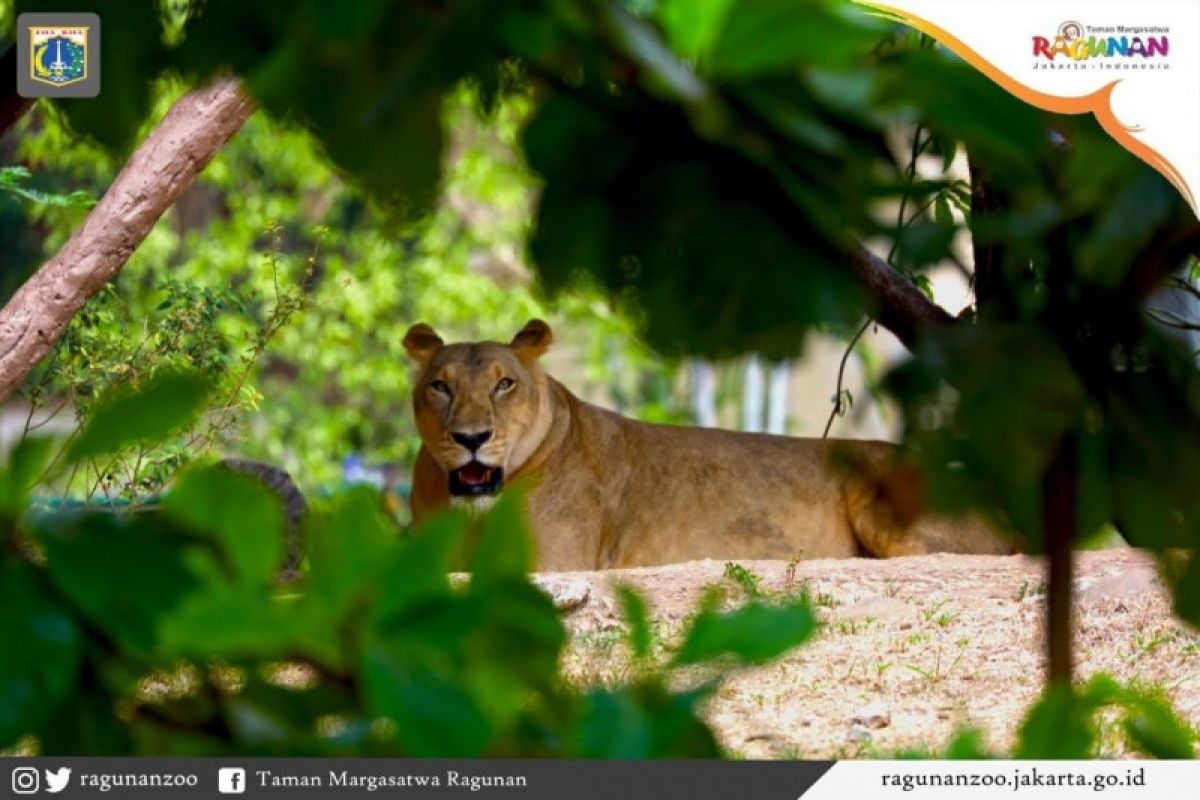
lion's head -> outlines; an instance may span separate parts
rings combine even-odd
[[[552,341],[552,332],[545,322],[535,319],[527,323],[507,345],[495,342],[445,344],[429,325],[418,323],[408,330],[402,345],[421,368],[412,393],[417,429],[428,452],[446,473],[450,495],[456,502],[478,502],[493,496],[503,487],[506,475],[512,475],[531,457],[548,432],[551,422],[548,380],[536,362]]]

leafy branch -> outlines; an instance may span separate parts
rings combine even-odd
[[[74,191],[67,194],[61,194],[43,191],[26,185],[32,176],[29,170],[22,166],[0,166],[0,192],[36,204],[62,208],[91,208],[97,202],[85,191]]]

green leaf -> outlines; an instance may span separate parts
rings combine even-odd
[[[957,144],[953,141],[948,141],[935,136],[933,142],[936,152],[942,153],[942,162],[941,166],[944,173],[949,172],[957,153]]]
[[[469,664],[481,667],[486,664],[486,671],[508,674],[522,690],[544,690],[557,680],[558,653],[566,641],[566,632],[551,599],[523,576],[507,582],[473,585],[469,601],[479,603],[483,610],[480,625],[467,644]]]
[[[316,732],[320,718],[345,715],[347,709],[356,707],[358,703],[351,687],[332,681],[320,681],[311,686],[275,685],[265,682],[261,676],[247,675],[246,685],[236,694],[226,698],[224,705],[238,738],[253,747],[270,747],[273,755],[306,755],[327,754],[329,741],[320,741]],[[271,669],[263,669],[264,673],[270,674]]]
[[[533,568],[532,542],[525,516],[524,506],[525,498],[521,491],[510,488],[501,495],[483,521],[480,539],[472,561],[472,586],[485,587],[490,583],[512,580],[524,581],[528,572]]]
[[[799,65],[830,67],[848,66],[869,51],[877,42],[883,30],[882,24],[857,9],[841,7],[825,2],[806,3],[801,14],[794,0],[739,0],[725,18],[723,27],[706,65],[713,73],[729,78],[744,78],[765,73],[784,72]]]
[[[943,259],[948,251],[955,232],[953,224],[945,225],[939,221],[917,220],[896,232],[896,259],[899,264],[914,269],[931,265]]]
[[[29,492],[41,476],[46,466],[54,441],[50,437],[25,436],[13,449],[9,457],[8,469],[3,473],[3,482],[0,486],[0,510],[14,516],[25,508],[28,498]]]
[[[392,563],[398,545],[396,529],[383,515],[378,493],[366,487],[358,487],[337,498],[330,510],[310,513],[305,528],[311,566],[305,599],[330,617],[339,618],[353,607],[370,602],[382,592],[383,575]]]
[[[430,208],[438,194],[444,142],[442,126],[443,97],[464,79],[497,68],[493,39],[504,5],[464,2],[436,8],[374,1],[356,5],[353,15],[324,3],[297,3],[284,20],[270,8],[244,3],[208,3],[190,21],[180,55],[182,62],[205,76],[228,68],[239,74],[265,110],[281,118],[297,119],[318,136],[326,153],[337,166],[392,209],[414,219]]]
[[[947,513],[961,513],[972,505],[987,510],[1000,506],[1015,529],[1036,537],[1041,528],[1041,478],[1061,437],[1081,423],[1086,399],[1084,388],[1061,348],[1035,325],[993,324],[962,325],[919,341],[912,360],[894,369],[886,379],[887,389],[905,405],[906,441],[920,457],[925,496],[932,507]]]
[[[944,193],[937,196],[935,202],[935,220],[937,224],[946,228],[954,229],[955,224],[954,219],[947,196]]]
[[[874,71],[875,90],[871,106],[875,113],[892,111],[902,114],[917,113],[926,127],[942,141],[963,142],[975,162],[987,164],[996,178],[1006,185],[1020,182],[1026,187],[1036,186],[1047,170],[1039,165],[1039,159],[1054,154],[1043,113],[1006,92],[977,70],[942,49],[907,48]]]
[[[123,518],[115,514],[98,513],[85,516],[35,522],[48,558],[47,571],[58,590],[69,599],[91,623],[130,651],[149,654],[156,648],[159,622],[200,585],[197,571],[190,564],[184,538],[177,532],[144,516]]]
[[[153,83],[167,63],[159,5],[153,0],[104,0],[89,5],[88,10],[95,10],[101,18],[100,68],[103,85],[103,101],[73,100],[51,101],[67,118],[73,131],[89,137],[109,150],[120,152],[130,148],[151,109]]]
[[[406,755],[417,757],[480,757],[493,734],[488,720],[467,691],[457,682],[427,667],[419,665],[381,645],[368,650],[363,662],[362,675],[368,706],[372,713],[395,720],[397,727],[397,737]]]
[[[182,527],[213,538],[228,555],[241,581],[247,584],[265,584],[271,580],[282,561],[284,550],[283,528],[284,516],[279,498],[253,477],[220,467],[206,467],[188,471],[179,478],[164,502],[164,512]]]
[[[467,593],[438,591],[404,603],[398,610],[380,617],[371,633],[380,644],[367,647],[385,649],[392,664],[414,674],[437,677],[441,681],[457,685],[492,731],[508,731],[526,712],[534,698],[547,696],[558,681],[558,656],[567,637],[551,600],[523,575],[472,583]]]
[[[761,664],[779,656],[808,639],[815,630],[815,620],[806,602],[795,601],[780,605],[772,605],[759,601],[753,601],[732,612],[722,613],[707,609],[701,611],[692,622],[673,661],[677,665],[693,664],[729,656],[744,664]]]
[[[736,137],[747,153],[669,103],[595,98],[590,104],[574,93],[548,97],[524,131],[523,145],[530,165],[546,181],[529,250],[541,277],[551,291],[577,286],[581,273],[634,310],[645,310],[645,340],[659,351],[723,357],[755,351],[773,360],[796,356],[812,324],[851,324],[861,312],[861,292],[844,270],[848,218],[858,215],[847,206],[860,207],[865,183],[878,184],[878,170],[864,166],[879,153],[878,133],[831,116],[807,97],[791,81],[785,86],[738,87],[739,100],[751,99],[775,125],[771,134],[797,140],[789,155],[814,166],[815,175],[796,176],[778,170],[770,155]],[[814,147],[838,150],[837,158]]]
[[[71,462],[116,452],[128,445],[158,441],[193,420],[207,404],[211,388],[208,379],[196,372],[168,372],[156,376],[136,389],[120,388],[108,394],[97,403],[67,455]]]
[[[1104,436],[1084,430],[1079,437],[1078,458],[1078,477],[1077,528],[1081,541],[1093,536],[1113,520],[1113,507],[1104,454]],[[1085,420],[1092,415],[1089,410],[1085,415]]]
[[[1082,164],[1078,165],[1075,174],[1073,192],[1093,191],[1104,196],[1103,206],[1077,248],[1079,275],[1114,289],[1124,277],[1140,252],[1163,231],[1172,229],[1170,221],[1179,197],[1178,190],[1171,186],[1162,175],[1128,155],[1120,164],[1125,168],[1099,174]]]
[[[668,40],[677,54],[690,58],[702,57],[718,39],[724,20],[735,4],[732,0],[713,0],[697,3],[692,0],[664,0],[657,4],[656,10],[666,32]]]
[[[1174,583],[1174,589],[1175,611],[1179,616],[1195,625],[1200,625],[1200,548],[1191,553],[1186,566]]]
[[[586,699],[581,726],[581,739],[580,750],[585,758],[644,758],[652,749],[652,722],[632,692],[595,691],[589,694]]]
[[[1123,686],[1107,675],[1094,676],[1080,691],[1060,685],[1051,685],[1028,714],[1020,730],[1015,758],[1041,758],[1073,759],[1094,757],[1097,738],[1094,717],[1098,710],[1107,706],[1118,706],[1123,712],[1123,728],[1131,745],[1142,752],[1161,758],[1193,758],[1195,753],[1194,738],[1187,726],[1162,699]]]
[[[31,173],[28,168],[18,165],[10,166],[0,167],[0,187],[9,188],[21,185],[25,181],[31,177]]]
[[[209,592],[191,595],[169,614],[165,614],[159,627],[160,645],[164,652],[181,657],[201,659],[226,658],[283,659],[312,649],[299,645],[306,638],[300,634],[306,622],[295,605],[236,588],[213,587]],[[309,630],[309,640],[315,631]]]
[[[1020,759],[1085,759],[1094,757],[1096,736],[1092,715],[1095,709],[1092,704],[1081,699],[1070,686],[1051,684],[1028,713],[1019,730],[1014,757]]]
[[[643,659],[650,655],[652,638],[648,608],[644,597],[634,589],[624,585],[618,588],[618,598],[620,602],[624,618],[629,628],[628,637],[631,650],[636,658]]]
[[[381,618],[401,614],[429,599],[448,596],[450,592],[449,573],[472,521],[465,511],[450,509],[421,524],[402,541],[391,566],[387,572],[389,579],[383,588],[376,611]]]
[[[1194,757],[1193,736],[1186,725],[1174,712],[1168,703],[1161,698],[1120,684],[1108,675],[1101,674],[1092,678],[1080,693],[1084,701],[1096,708],[1111,705],[1120,706],[1124,713],[1122,724],[1129,742],[1137,750],[1157,758],[1189,759]]]
[[[75,191],[65,195],[52,193],[25,186],[25,182],[30,176],[28,169],[17,167],[2,167],[0,171],[0,193],[5,193],[36,204],[64,208],[87,208],[95,205],[95,200],[84,191]]]
[[[993,758],[993,754],[985,747],[982,733],[978,729],[968,728],[957,733],[945,750],[944,758],[959,760],[981,760]]]
[[[0,740],[0,748],[9,748],[21,735],[41,732],[41,727],[76,691],[84,638],[69,612],[55,604],[41,584],[34,566],[11,559],[0,560],[0,654]]]
[[[38,737],[42,756],[77,756],[83,752],[91,756],[127,756],[133,751],[131,726],[118,716],[118,708],[123,701],[95,675],[97,665],[93,662],[85,662],[79,676],[76,692],[69,702],[59,707],[56,713],[47,721]]]
[[[1171,759],[1190,759],[1196,756],[1195,736],[1191,733],[1187,725],[1164,700],[1153,697],[1131,697],[1125,701],[1128,709],[1124,722],[1124,729],[1131,744],[1141,751],[1156,758]]]
[[[594,690],[586,696],[579,726],[579,754],[586,758],[631,759],[670,758],[719,758],[720,750],[711,732],[698,715],[697,705],[711,694],[712,686],[706,685],[694,690],[672,694],[657,680],[614,690]]]

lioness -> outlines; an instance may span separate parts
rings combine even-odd
[[[533,319],[507,345],[495,342],[445,344],[430,326],[418,323],[407,332],[403,347],[421,366],[413,397],[416,424],[423,442],[415,462],[411,506],[417,523],[448,502],[485,507],[505,484],[528,483],[528,515],[536,538],[538,569],[569,570],[644,566],[698,559],[776,559],[871,556],[886,557],[935,552],[1002,554],[1014,552],[1013,541],[974,520],[921,517],[908,526],[897,521],[908,515],[887,499],[894,446],[879,442],[840,442],[641,423],[582,401],[542,370],[537,361],[553,341],[549,326]],[[858,466],[852,470],[835,469],[830,462],[836,448]]]

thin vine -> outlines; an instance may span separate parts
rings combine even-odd
[[[853,397],[844,386],[845,370],[850,356],[863,336],[874,323],[869,316],[849,340],[840,360],[832,401],[833,405],[822,434],[822,438],[827,438],[836,419],[845,415],[853,405]],[[926,133],[922,126],[918,126],[914,132],[907,165],[904,172],[906,184],[910,186],[915,182],[917,161],[935,139],[933,133]],[[896,220],[896,227],[902,231],[927,212],[936,203],[937,195],[928,201],[906,218],[909,196],[907,192],[901,197]],[[927,283],[920,281],[916,275],[898,265],[895,260],[899,241],[898,235],[893,240],[886,259],[889,265],[903,274],[926,294],[930,293]]]

